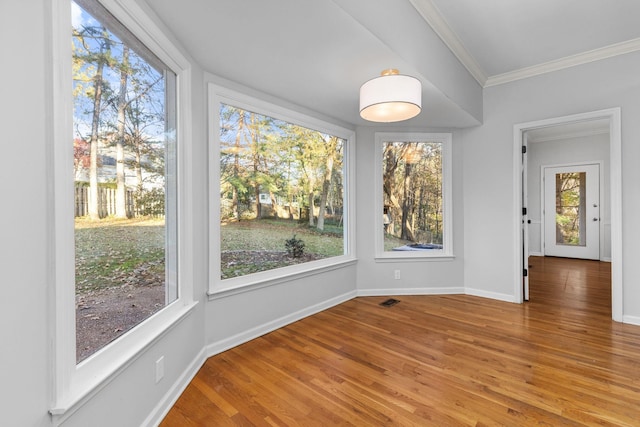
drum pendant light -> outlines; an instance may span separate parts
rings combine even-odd
[[[414,117],[421,112],[421,100],[422,90],[420,81],[413,77],[399,74],[398,70],[394,69],[383,70],[380,76],[364,83],[360,89],[360,116],[366,120],[376,122],[394,122],[406,120]]]

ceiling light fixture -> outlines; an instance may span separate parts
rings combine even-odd
[[[360,116],[366,120],[376,122],[394,122],[406,120],[414,117],[420,113],[422,89],[420,81],[412,76],[400,75],[398,69],[388,69],[381,72],[381,76],[365,82],[360,89]]]

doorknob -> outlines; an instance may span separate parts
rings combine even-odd
[[[593,207],[597,207],[599,206],[595,203],[594,202]]]
[[[600,219],[598,218],[593,218],[593,221],[597,221]]]

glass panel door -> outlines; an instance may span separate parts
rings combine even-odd
[[[586,212],[585,207],[586,201],[585,197],[586,191],[586,172],[573,172],[569,173],[555,173],[556,225],[556,244],[561,245],[586,246],[586,241],[585,216]]]
[[[548,256],[555,256],[588,259],[599,259],[600,221],[600,198],[599,189],[600,185],[599,168],[598,164],[579,165],[558,167],[544,167],[544,254]]]

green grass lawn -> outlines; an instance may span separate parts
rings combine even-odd
[[[120,286],[137,269],[143,268],[159,274],[164,274],[164,219],[135,219],[119,220],[106,218],[99,221],[91,221],[87,219],[81,218],[75,220],[76,265],[76,288],[77,292]]]
[[[409,244],[416,243],[409,240],[400,239],[399,237],[394,236],[390,234],[384,233],[384,251],[391,251],[395,248],[403,246]]]
[[[332,225],[326,225],[323,233],[314,228],[310,228],[307,224],[294,221],[266,219],[260,220],[250,220],[226,223],[221,226],[221,251],[243,250],[254,251],[285,251],[285,241],[295,235],[305,243],[305,252],[316,254],[325,257],[343,255],[343,248],[342,229]]]
[[[164,275],[164,220],[143,218],[120,220],[107,218],[99,221],[93,221],[83,218],[75,220],[76,262],[76,290],[79,294],[88,291],[119,286],[126,282],[130,284],[137,270],[152,272],[157,276]],[[221,248],[223,253],[241,252],[252,253],[251,257],[235,257],[231,265],[222,264],[223,277],[229,277],[267,270],[309,260],[343,255],[342,227],[327,223],[323,232],[296,221],[263,219],[224,223],[221,227]],[[299,260],[286,259],[282,256],[275,257],[274,253],[285,253],[285,241],[295,235],[304,242],[306,257]]]

